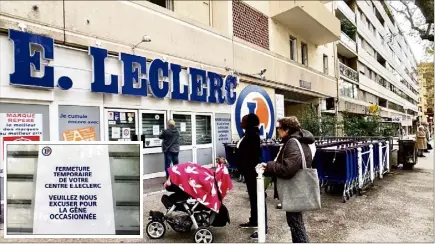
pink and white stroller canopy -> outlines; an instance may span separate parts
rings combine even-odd
[[[165,185],[166,187],[168,183],[178,186],[183,191],[198,201],[207,208],[212,210],[218,213],[222,203],[219,199],[218,192],[219,191],[221,198],[224,199],[228,191],[232,189],[232,182],[227,167],[223,164],[217,164],[216,167],[215,172],[198,164],[188,162],[186,163],[180,164],[173,166],[168,169],[169,175],[169,179]]]

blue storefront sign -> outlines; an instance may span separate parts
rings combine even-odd
[[[182,67],[178,64],[166,62],[160,59],[154,59],[150,64],[149,73],[146,74],[147,58],[125,53],[120,53],[119,58],[123,67],[122,76],[124,80],[123,85],[119,90],[119,76],[111,74],[110,84],[106,84],[105,79],[105,60],[108,56],[108,50],[91,46],[88,53],[93,62],[93,78],[90,91],[99,93],[133,95],[134,96],[148,96],[148,85],[153,96],[157,98],[164,98],[170,93],[171,99],[184,100],[200,102],[218,103],[221,104],[226,103],[231,105],[235,103],[237,96],[235,89],[238,83],[237,77],[230,75],[223,77],[216,73],[194,68],[188,68],[190,83],[190,90],[188,85],[180,86],[180,74]],[[55,56],[54,50],[54,40],[49,37],[13,30],[9,30],[9,37],[12,41],[14,45],[14,58],[15,72],[10,75],[10,84],[14,85],[48,89],[52,89],[57,85],[60,89],[67,90],[73,86],[73,81],[70,77],[64,76],[55,81],[54,76],[54,67],[47,65],[41,63],[41,58],[45,60],[54,60]],[[44,75],[41,77],[33,77],[31,73],[31,66],[37,71],[43,71]],[[31,45],[39,45],[43,51],[31,50]],[[164,78],[172,77],[171,81],[172,85],[166,80],[160,81],[160,72]],[[148,77],[145,79],[140,77],[144,75]]]

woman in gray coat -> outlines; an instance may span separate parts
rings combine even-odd
[[[296,117],[292,116],[279,120],[279,124],[278,131],[284,145],[282,149],[279,153],[276,161],[269,162],[266,164],[262,164],[264,168],[264,176],[275,177],[285,179],[291,179],[302,167],[302,156],[296,141],[289,139],[296,138],[300,143],[305,155],[305,159],[308,167],[311,167],[312,163],[312,152],[309,145],[315,142],[314,136],[309,131],[301,129],[301,126]],[[298,212],[286,212],[286,219],[292,235],[292,239],[293,243],[305,243],[309,242],[303,219],[302,213]]]

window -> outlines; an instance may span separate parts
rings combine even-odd
[[[161,146],[161,141],[159,138],[160,132],[166,128],[165,120],[166,122],[165,112],[154,112],[150,111],[148,112],[143,112],[141,115],[141,126],[142,128],[141,139],[144,143],[144,148],[159,147]]]
[[[195,116],[196,128],[196,143],[199,144],[211,144],[212,142],[212,135],[211,120],[211,116],[205,115],[197,115]]]
[[[173,5],[174,7],[173,0],[147,0],[152,3],[168,9],[170,10],[174,10]]]
[[[358,96],[358,89],[356,85],[345,81],[341,81],[340,86],[340,92],[341,96],[343,96],[353,98],[357,98]]]
[[[365,74],[365,72],[366,66],[360,62],[359,63],[359,71],[360,73]]]
[[[296,61],[297,61],[297,39],[294,37],[290,36],[290,59]]]
[[[308,45],[304,43],[301,43],[301,52],[302,60],[302,64],[308,66]]]
[[[108,123],[107,134],[109,141],[132,141],[137,133],[136,130],[136,111],[130,110],[121,110],[113,109],[115,110],[107,109],[106,112],[106,118]]]
[[[327,55],[323,55],[323,70],[325,74],[328,74],[328,57]]]
[[[173,118],[176,123],[176,127],[180,132],[180,145],[192,145],[192,116],[190,115],[179,114],[175,114],[174,113]]]

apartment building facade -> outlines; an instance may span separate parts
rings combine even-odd
[[[31,116],[37,131],[30,134],[2,134],[2,141],[13,140],[17,136],[24,140],[64,140],[68,138],[106,140],[144,140],[144,173],[150,178],[165,175],[158,135],[170,117],[175,119],[182,135],[180,161],[191,161],[206,165],[213,163],[213,158],[223,154],[222,141],[230,142],[239,138],[241,116],[249,112],[254,102],[260,111],[264,137],[273,137],[276,117],[295,114],[302,109],[301,104],[311,104],[321,109],[321,102],[327,99],[333,103],[337,95],[336,48],[334,44],[340,37],[340,21],[334,16],[335,1],[151,1],[32,1],[0,1],[0,113],[4,122],[12,116]],[[87,127],[77,128],[85,122]]]
[[[386,1],[372,1],[338,0],[336,4],[335,15],[341,20],[341,38],[337,45],[340,75],[339,92],[340,101],[339,106],[340,113],[366,114],[370,104],[378,104],[381,109],[380,115],[388,122],[401,124],[409,129],[415,124],[418,116],[418,79],[416,69],[416,61],[410,46],[391,12]]]

